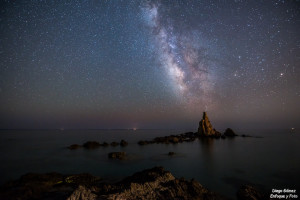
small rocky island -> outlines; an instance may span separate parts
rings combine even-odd
[[[220,138],[224,139],[227,137],[231,138],[237,136],[238,136],[232,129],[228,128],[225,130],[224,134],[221,134],[218,130],[214,129],[208,117],[206,112],[203,112],[203,116],[199,123],[198,131],[196,132],[188,132],[181,134],[177,135],[173,135],[161,137],[157,137],[152,140],[147,140],[149,141],[143,140],[139,141],[138,144],[141,145],[153,144],[156,143],[156,144],[161,143],[167,144],[171,143],[173,144],[185,142],[191,142],[195,140],[196,139],[210,138],[214,138],[218,139]],[[244,136],[243,134],[243,137],[251,137],[249,136]]]
[[[227,128],[224,133],[223,135],[215,129],[213,128],[212,124],[211,124],[206,112],[203,112],[203,116],[199,123],[198,134],[201,136],[205,137],[209,137],[220,138],[220,137],[224,138],[229,137],[233,137],[238,136],[231,128]]]
[[[157,144],[161,143],[166,144],[175,144],[185,142],[191,142],[197,140],[195,139],[212,138],[218,139],[221,138],[223,139],[228,138],[232,138],[236,136],[238,136],[231,128],[227,128],[223,134],[215,129],[212,125],[210,121],[206,112],[203,112],[203,114],[202,118],[199,122],[198,132],[188,132],[177,135],[171,135],[167,136],[157,137],[151,140],[144,140],[138,141],[139,146],[140,145]],[[120,142],[115,142],[108,143],[106,142],[100,143],[96,141],[88,141],[86,142],[82,145],[77,144],[73,144],[68,147],[68,149],[73,150],[81,148],[90,149],[95,149],[101,147],[106,147],[110,146],[114,147],[118,146],[125,147],[128,145],[128,142],[122,139]],[[240,135],[243,137],[251,137],[253,136],[245,135]]]
[[[116,142],[114,141],[110,143],[110,144],[106,142],[100,143],[96,141],[88,141],[86,142],[82,145],[77,144],[73,144],[68,147],[68,149],[73,150],[78,149],[84,147],[82,148],[89,149],[95,149],[101,147],[106,147],[110,146],[115,147],[121,145],[119,146],[124,147],[128,145],[128,142],[122,139],[120,142]]]

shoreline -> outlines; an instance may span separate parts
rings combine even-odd
[[[68,175],[64,175],[56,172],[39,174],[35,173],[28,173],[13,181],[8,182],[0,187],[0,199],[14,200],[17,199],[27,200],[32,199],[62,199],[75,200],[84,199],[88,200],[105,199],[171,199],[226,199],[230,199],[230,198],[215,192],[209,190],[203,186],[197,181],[193,179],[189,180],[174,177],[172,173],[166,170],[162,167],[155,167],[137,172],[120,180],[115,182],[111,182],[102,178],[85,173]],[[258,199],[265,199],[266,195],[260,192],[252,186],[247,186],[243,185],[237,193],[237,199],[244,199],[250,195],[255,197]]]

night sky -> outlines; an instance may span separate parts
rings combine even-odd
[[[5,1],[1,3],[0,28],[0,128],[175,128],[192,129],[196,130],[203,111],[207,111],[213,125],[217,128],[287,128],[300,127],[300,2],[295,0],[266,1],[238,0],[210,1],[206,0],[192,1],[127,1],[123,0],[83,1],[23,1]]]

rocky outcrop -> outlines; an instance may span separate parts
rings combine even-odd
[[[230,128],[227,128],[224,133],[225,136],[228,137],[233,137],[238,135]]]
[[[80,185],[79,186],[67,199],[68,200],[97,200],[97,195],[94,193],[96,192],[95,188],[88,188],[84,186]]]
[[[121,140],[120,145],[120,146],[124,147],[128,145],[128,142],[124,141],[126,140]]]
[[[117,159],[122,160],[126,158],[126,152],[112,152],[108,154],[108,158]]]
[[[29,173],[22,176],[19,180],[9,182],[0,187],[0,199],[11,200],[20,200],[43,199],[67,199],[78,186],[81,185],[88,188],[93,185],[94,185],[101,180],[97,177],[93,176],[89,174],[64,175],[57,173],[51,173],[41,174]]]
[[[142,146],[145,145],[149,144],[148,141],[147,141],[142,140],[137,143]]]
[[[12,182],[5,185],[0,188],[0,199],[14,200],[17,199],[27,200],[32,199],[65,199],[72,200],[117,199],[126,199],[130,200],[137,199],[145,200],[158,199],[184,199],[188,200],[213,199],[226,199],[226,198],[216,193],[210,191],[205,188],[198,182],[194,180],[176,179],[170,172],[166,171],[161,167],[156,167],[136,173],[114,184],[102,182],[99,178],[86,174],[67,176],[55,173],[49,174],[29,174],[22,177],[18,180]]]
[[[216,132],[209,120],[208,116],[207,116],[206,112],[203,112],[203,116],[199,123],[198,134],[201,136],[214,136]]]
[[[83,146],[84,148],[89,149],[94,149],[99,147],[102,145],[98,142],[94,141],[89,141],[83,144]]]
[[[225,198],[215,193],[211,192],[205,188],[198,182],[194,180],[189,181],[182,179],[178,179],[173,176],[170,172],[166,171],[161,167],[156,167],[151,169],[150,169],[139,172],[125,179],[118,184],[119,189],[117,192],[103,196],[105,200],[106,199],[125,199],[130,200],[139,199],[143,200],[166,199],[184,199],[188,200],[197,199],[219,199],[221,200]]]
[[[186,132],[188,133],[185,133],[177,135],[172,135],[160,137],[157,137],[152,140],[146,141],[147,140],[142,140],[137,143],[140,145],[144,145],[157,143],[156,144],[162,143],[165,144],[175,144],[185,142],[190,142],[195,140],[198,136],[198,134],[196,133],[190,132]]]
[[[249,185],[244,185],[238,190],[237,195],[238,200],[265,200],[269,199],[267,195],[268,194],[263,193],[253,186]]]
[[[112,142],[110,145],[114,147],[119,145],[120,144],[116,142]]]
[[[69,146],[68,149],[73,150],[83,147],[81,145],[77,144],[73,144]]]
[[[100,143],[96,141],[88,141],[86,142],[82,145],[77,144],[73,144],[68,147],[67,148],[71,150],[73,150],[83,147],[86,149],[95,149],[102,146],[103,147],[105,147],[110,146],[115,147],[119,145],[123,147],[127,146],[128,144],[129,143],[124,140],[120,140],[122,141],[120,143],[116,142],[115,141],[110,143],[110,144],[106,142]]]
[[[104,142],[103,141],[102,146],[106,147],[110,145],[106,142]]]

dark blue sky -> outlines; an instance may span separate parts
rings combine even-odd
[[[196,129],[203,111],[207,111],[215,127],[275,127],[288,128],[300,125],[300,71],[300,30],[299,1],[173,1],[131,1],[5,1],[1,3],[0,28],[0,128],[173,128],[187,128]]]

